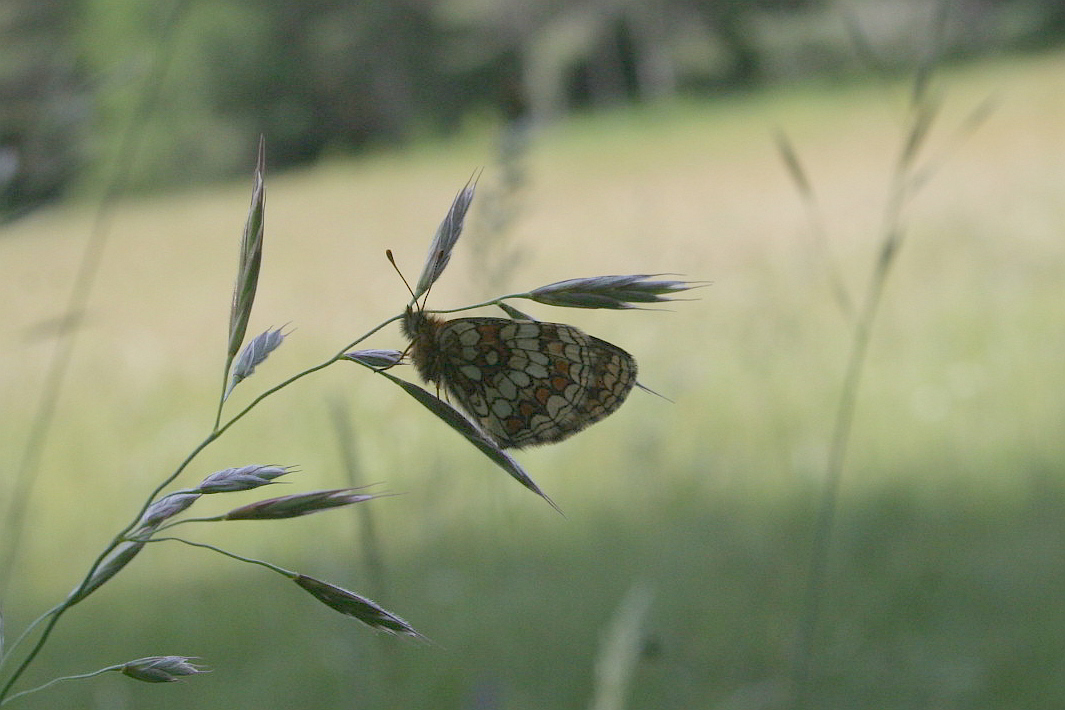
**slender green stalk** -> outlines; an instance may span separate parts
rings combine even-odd
[[[378,534],[372,506],[359,506],[352,512],[358,516],[358,532],[351,548],[360,551],[363,561],[364,589],[373,598],[386,598],[389,585],[380,538]],[[348,477],[347,484],[354,489],[366,485],[360,474],[357,453],[357,438],[351,423],[350,411],[338,397],[331,404],[331,413],[342,464]],[[397,654],[399,650],[382,635],[374,635],[380,660],[376,666],[383,680],[382,687],[403,687],[404,669]],[[370,706],[384,704],[384,698],[380,697],[376,703],[368,698]]]
[[[821,607],[826,587],[828,560],[838,504],[840,486],[856,409],[860,383],[866,360],[872,327],[882,299],[883,289],[891,259],[882,267],[877,269],[864,306],[856,325],[835,419],[826,478],[819,505],[812,546],[812,553],[795,651],[793,655],[792,684],[795,694],[793,708],[805,707],[808,692],[815,634],[821,614]]]
[[[0,703],[7,697],[13,686],[35,659],[47,641],[59,620],[67,610],[87,596],[82,595],[104,560],[122,544],[130,541],[129,534],[136,526],[147,510],[163,490],[182,474],[195,458],[212,443],[267,398],[291,384],[340,360],[347,351],[402,316],[394,316],[366,332],[325,361],[297,373],[262,393],[221,426],[217,426],[206,438],[195,447],[174,471],[165,478],[153,489],[129,524],[116,534],[94,561],[77,587],[64,601],[41,617],[51,615],[37,640],[0,690]],[[284,570],[285,575],[293,574]]]
[[[178,468],[156,487],[146,500],[137,514],[128,525],[119,532],[96,558],[79,584],[71,594],[51,612],[51,616],[34,645],[0,690],[0,702],[4,699],[14,685],[40,652],[63,614],[75,604],[85,598],[84,593],[102,563],[121,544],[128,541],[127,535],[135,526],[161,491],[182,473],[192,460],[223,432],[216,430],[194,448]]]
[[[167,34],[162,40],[158,57],[145,77],[144,89],[140,100],[131,113],[115,157],[115,165],[96,210],[63,313],[69,324],[50,357],[37,405],[19,461],[12,474],[13,483],[4,516],[4,532],[0,538],[0,598],[6,596],[20,548],[20,541],[25,530],[26,512],[32,508],[26,502],[33,495],[41,454],[46,450],[56,412],[84,317],[85,305],[91,296],[110,236],[112,209],[116,200],[126,188],[136,155],[145,137],[143,129],[163,90],[163,80],[171,64],[177,43],[176,39],[190,1],[176,0],[170,7],[170,15],[164,24]]]
[[[466,311],[500,304],[507,300],[512,299],[528,298],[531,292],[520,292],[501,296],[479,303],[471,305],[449,309],[434,309],[424,311],[427,313],[453,313]]]
[[[5,700],[0,701],[0,705],[5,705],[20,697],[44,690],[63,681],[86,679],[95,677],[108,672],[117,671],[123,669],[123,664],[117,664],[86,673],[59,677],[54,679],[34,688],[22,691],[12,695]]]
[[[895,262],[904,238],[903,210],[915,186],[913,179],[914,160],[935,114],[935,103],[923,100],[914,106],[913,119],[894,170],[881,230],[883,236],[878,257],[874,263],[864,303],[855,323],[853,336],[836,414],[825,481],[818,509],[808,576],[791,669],[792,707],[797,709],[805,707],[808,701],[814,641],[827,584],[828,562],[839,499],[839,493],[855,415],[859,390],[873,328],[882,300],[888,276]]]
[[[366,585],[371,596],[384,597],[387,586],[386,573],[381,544],[374,519],[373,506],[357,506],[356,511],[359,522],[359,536],[354,547],[361,551],[365,561],[366,576]],[[351,424],[350,412],[338,398],[331,403],[331,414],[341,459],[347,478],[347,485],[354,489],[367,485],[360,475],[356,451],[356,434]]]
[[[160,526],[156,529],[156,533],[171,529],[177,526],[193,523],[220,522],[227,520],[224,515],[218,515],[216,516],[192,517],[185,518],[164,524]],[[150,538],[145,538],[144,541],[149,542],[160,539],[155,537]]]
[[[959,124],[946,146],[919,166],[916,162],[938,110],[939,103],[929,94],[927,71],[915,80],[910,128],[898,156],[881,228],[882,240],[879,255],[873,267],[863,307],[856,321],[835,419],[825,483],[818,508],[807,585],[793,659],[791,676],[794,708],[807,705],[815,634],[826,589],[829,552],[838,504],[840,487],[857,404],[858,392],[873,328],[884,294],[888,277],[905,237],[904,212],[908,199],[926,185],[946,157],[988,117],[995,104],[991,99],[984,100]],[[813,194],[801,182],[804,178],[792,152],[789,168],[798,179],[802,193]]]
[[[47,618],[58,610],[61,605],[60,603],[40,615],[30,623],[10,645],[6,649],[4,653],[0,658],[0,670],[8,659],[11,658],[15,650],[35,628]]]
[[[230,376],[230,371],[231,361],[227,361],[226,367],[224,369],[222,380],[213,426],[216,430],[220,425],[226,399],[226,392],[228,387]]]
[[[782,132],[778,132],[776,139],[778,151],[797,191],[805,209],[812,239],[822,261],[830,287],[841,311],[850,322],[854,317],[854,306],[849,292],[828,244],[828,231],[811,182],[804,169],[795,148],[789,138]]]
[[[148,542],[179,542],[189,546],[207,549],[238,561],[260,566],[280,574],[290,579],[294,579],[299,577],[299,573],[292,571],[262,560],[246,557],[206,543],[195,542],[181,538],[175,537],[161,537],[157,538],[151,538]]]

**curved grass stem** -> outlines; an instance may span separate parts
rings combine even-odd
[[[5,705],[20,697],[26,696],[46,689],[63,681],[87,679],[101,675],[108,672],[118,671],[123,668],[123,664],[118,664],[99,669],[95,671],[85,673],[59,677],[53,679],[41,685],[34,688],[28,689],[12,695],[0,702],[0,705]]]
[[[223,424],[216,424],[212,431],[188,454],[184,460],[151,491],[132,520],[114,537],[97,557],[73,592],[62,602],[44,614],[31,624],[31,628],[47,618],[47,622],[36,642],[10,676],[0,687],[0,703],[4,702],[14,685],[33,662],[50,637],[59,620],[65,612],[94,591],[90,586],[102,563],[122,544],[130,541],[129,534],[134,530],[145,513],[162,491],[179,477],[199,454],[234,425],[269,397],[299,380],[340,360],[346,352],[386,326],[403,316],[395,316],[377,325],[324,361],[297,373],[263,392]],[[235,558],[267,566],[287,576],[293,574],[280,568],[273,568],[269,564],[233,555],[217,548],[211,548]],[[22,641],[29,629],[18,638]],[[205,547],[210,546],[186,542]]]

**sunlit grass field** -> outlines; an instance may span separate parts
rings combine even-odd
[[[266,246],[251,333],[285,325],[290,338],[231,398],[230,412],[287,376],[327,357],[407,304],[406,290],[383,256],[390,247],[409,279],[417,276],[432,234],[456,191],[482,166],[478,198],[450,267],[431,295],[429,307],[450,308],[568,278],[615,273],[675,273],[712,284],[658,311],[580,311],[516,304],[539,318],[570,323],[630,351],[640,363],[640,381],[673,402],[637,390],[616,414],[565,443],[517,455],[565,517],[519,486],[392,384],[353,364],[338,364],[275,396],[195,460],[182,485],[220,468],[256,462],[299,466],[282,492],[348,486],[334,412],[343,409],[360,481],[399,495],[297,521],[209,524],[184,534],[363,591],[411,622],[431,643],[382,637],[319,606],[278,577],[196,550],[159,544],[65,617],[27,684],[148,655],[199,655],[215,672],[161,688],[110,676],[45,691],[22,707],[147,708],[576,708],[589,706],[597,690],[596,665],[618,605],[635,584],[653,593],[628,708],[766,708],[780,700],[790,671],[816,513],[853,322],[832,295],[830,273],[837,268],[851,298],[861,299],[880,245],[885,196],[903,136],[908,83],[792,87],[759,94],[584,116],[536,130],[518,164],[524,184],[506,203],[507,230],[490,227],[502,177],[494,130],[472,127],[464,138],[267,176]],[[907,236],[875,327],[844,476],[812,669],[816,706],[841,708],[1052,707],[1065,702],[1065,292],[1065,54],[984,63],[940,74],[944,106],[926,154],[936,172],[906,210]],[[230,293],[250,190],[247,182],[117,203],[108,218],[110,236],[33,496],[14,585],[3,605],[9,640],[34,616],[60,600],[149,492],[210,431],[224,357]],[[61,313],[97,208],[88,198],[33,215],[0,232],[0,462],[13,471],[29,428]],[[813,184],[833,268],[774,146],[778,129],[796,145]],[[976,131],[954,140],[965,115],[990,96],[996,109]],[[254,493],[196,504],[216,513],[259,497]],[[404,348],[397,327],[369,339],[365,347]]]

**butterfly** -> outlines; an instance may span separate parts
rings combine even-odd
[[[485,317],[468,317],[445,320],[408,306],[401,324],[404,335],[410,340],[409,355],[421,378],[442,388],[501,448],[519,448],[561,441],[611,414],[620,407],[636,382],[637,364],[632,356],[620,348],[569,325],[536,321]]]

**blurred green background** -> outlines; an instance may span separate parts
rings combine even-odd
[[[754,72],[725,38],[677,53],[674,91],[592,91],[589,67],[543,89],[528,66],[463,33],[476,26],[502,44],[548,42],[537,30],[566,15],[562,6],[527,4],[529,24],[508,41],[500,8],[455,4],[189,4],[172,25],[160,7],[98,1],[36,4],[61,16],[74,74],[37,80],[29,94],[81,121],[61,129],[63,178],[47,193],[9,189],[11,220],[0,233],[0,475],[4,512],[50,359],[61,340],[63,308],[126,130],[143,137],[121,197],[105,212],[108,240],[32,497],[24,502],[27,524],[3,606],[8,645],[31,619],[60,600],[154,486],[206,435],[213,420],[239,236],[247,211],[254,140],[265,132],[268,157],[265,258],[250,333],[288,324],[292,336],[231,398],[229,412],[402,309],[407,293],[382,255],[390,247],[409,278],[418,272],[432,232],[465,179],[484,166],[468,229],[429,304],[443,309],[575,276],[676,271],[713,284],[662,311],[598,312],[523,306],[537,317],[574,324],[633,353],[644,383],[674,402],[636,391],[616,414],[571,440],[517,456],[566,517],[521,488],[394,386],[354,365],[337,365],[274,397],[194,461],[181,485],[226,466],[268,462],[300,467],[282,493],[349,485],[341,441],[350,446],[358,480],[400,495],[300,520],[205,525],[184,534],[362,591],[414,625],[430,643],[381,637],[319,605],[280,577],[200,551],[161,543],[66,616],[22,687],[146,655],[199,655],[214,673],[159,687],[112,676],[55,687],[12,707],[155,708],[590,708],[619,641],[610,641],[624,599],[636,588],[650,593],[623,708],[780,708],[793,662],[817,512],[852,325],[834,299],[825,251],[773,144],[782,129],[803,156],[832,259],[853,299],[863,292],[879,248],[885,198],[905,132],[911,59],[928,41],[920,9],[900,3],[709,5],[749,9],[741,36],[760,38]],[[1065,701],[1065,478],[1065,298],[1065,201],[1065,53],[1052,48],[1055,4],[1007,2],[956,19],[937,81],[944,105],[925,154],[936,173],[906,208],[907,237],[875,327],[842,487],[811,669],[811,706],[852,708],[1055,707]],[[326,80],[344,83],[377,118],[337,105],[351,131],[325,126],[313,148],[293,125],[329,114],[309,100]],[[376,52],[383,36],[415,68],[442,76],[412,81],[406,120],[368,87],[397,62]],[[874,70],[851,53],[841,18],[852,10],[883,63]],[[430,24],[434,42],[402,44],[385,20]],[[137,118],[146,76],[169,55],[157,102]],[[989,96],[995,111],[960,143],[954,130]],[[202,515],[263,497],[252,492],[198,502]],[[344,46],[316,73],[300,51],[329,49],[327,38]],[[398,328],[385,329],[367,347],[403,348]],[[287,66],[289,84],[262,73],[264,62]],[[350,19],[374,8],[382,25]]]
[[[95,194],[100,180],[110,180],[132,130],[138,153],[125,183],[126,190],[195,184],[243,175],[260,133],[270,136],[272,166],[309,165],[327,156],[439,138],[496,121],[541,120],[581,111],[688,97],[712,97],[813,80],[833,82],[907,73],[936,46],[942,62],[957,63],[992,54],[1037,51],[1060,45],[1065,33],[1065,8],[1059,0],[843,0],[588,0],[578,4],[544,0],[376,0],[239,0],[134,2],[130,0],[4,0],[0,24],[0,215],[73,194]],[[942,23],[941,42],[933,39]]]

